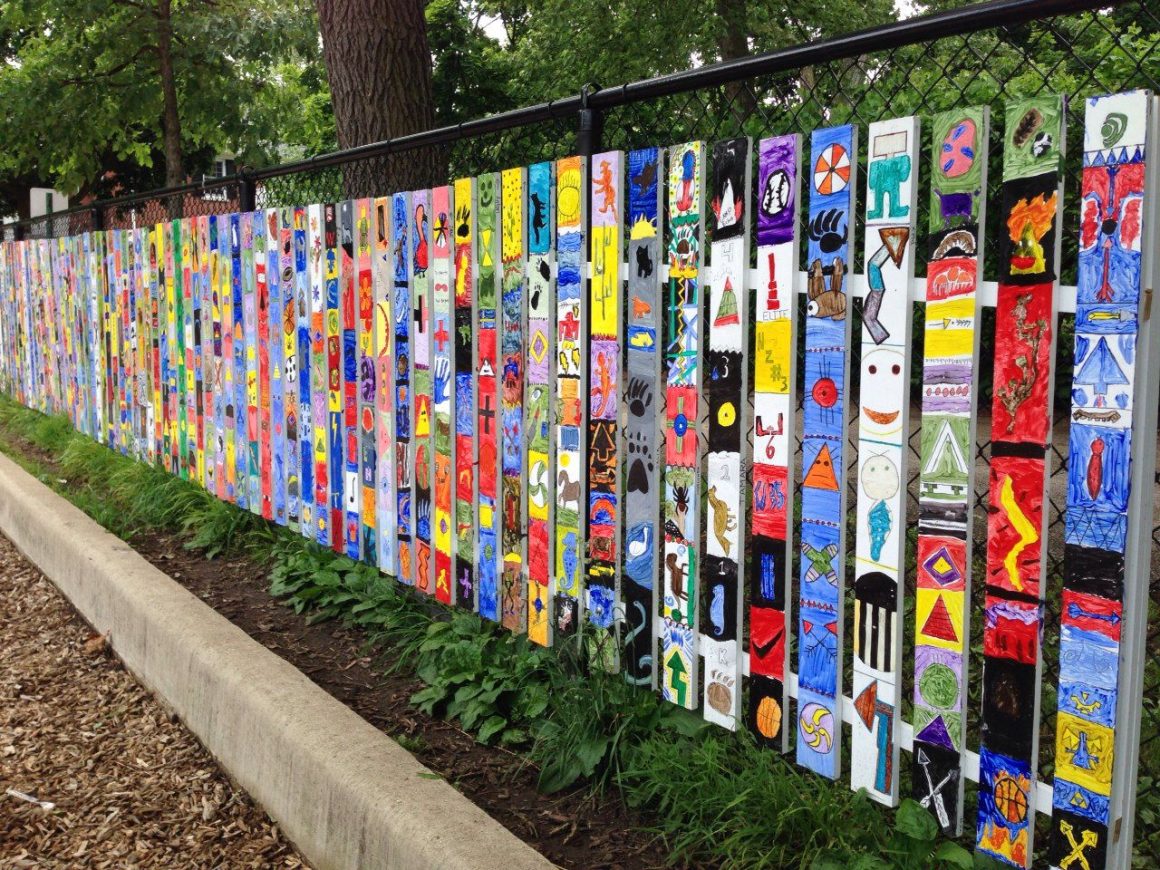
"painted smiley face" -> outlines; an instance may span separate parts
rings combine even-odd
[[[865,418],[864,423],[878,435],[894,434],[900,431],[902,402],[905,385],[904,358],[901,352],[890,348],[877,348],[866,355],[863,361],[862,382],[862,396],[871,397],[872,404],[864,403],[861,409]]]
[[[888,456],[882,455],[870,455],[863,460],[860,473],[860,478],[863,491],[867,497],[876,501],[890,499],[897,493],[899,486],[899,478],[897,468]]]

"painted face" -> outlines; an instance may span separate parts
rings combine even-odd
[[[897,434],[901,429],[901,410],[906,374],[903,369],[904,357],[900,351],[889,348],[877,348],[866,354],[863,361],[862,382],[862,395],[869,398],[862,406],[863,417],[862,424],[870,435],[879,437]]]
[[[867,456],[861,464],[860,479],[864,493],[870,498],[879,501],[893,497],[898,491],[899,481],[897,469],[893,462],[886,456]]]

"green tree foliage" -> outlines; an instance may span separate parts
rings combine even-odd
[[[678,0],[658,3],[647,0],[629,0],[613,4],[599,0],[484,0],[479,5],[484,12],[501,18],[508,35],[508,49],[520,74],[511,78],[511,87],[518,103],[536,102],[577,93],[582,85],[593,82],[608,86],[678,71],[745,53],[766,51],[891,21],[896,15],[892,0],[800,0],[716,0],[712,3]]]
[[[166,19],[172,31],[170,56],[180,131],[178,160],[191,175],[201,170],[215,152],[228,151],[253,164],[281,159],[286,147],[314,152],[332,146],[333,130],[312,4],[303,0],[10,0],[0,5],[0,121],[0,205],[14,211],[21,181],[39,180],[69,193],[107,194],[123,186],[153,187],[165,181],[164,105],[160,32]]]

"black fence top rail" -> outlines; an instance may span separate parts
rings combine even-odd
[[[1009,27],[1044,18],[1123,5],[1128,0],[991,0],[953,10],[907,19],[838,36],[608,88],[586,85],[580,94],[499,113],[468,121],[260,169],[243,168],[235,175],[121,195],[10,224],[17,238],[22,238],[27,226],[85,213],[96,214],[95,229],[103,226],[99,216],[106,210],[144,202],[237,187],[240,208],[252,208],[256,182],[329,168],[415,149],[442,145],[539,123],[578,118],[577,152],[588,155],[597,149],[600,113],[612,108],[818,64],[903,47],[950,36],[960,36],[1000,26]]]

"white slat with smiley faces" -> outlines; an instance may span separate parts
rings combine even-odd
[[[911,303],[907,291],[914,272],[918,119],[909,117],[873,123],[869,128],[865,244],[867,294],[863,297],[856,528],[853,693],[855,716],[852,722],[851,788],[865,788],[872,798],[891,807],[898,803],[898,702],[904,596],[902,582],[906,535],[905,508],[911,327]]]

